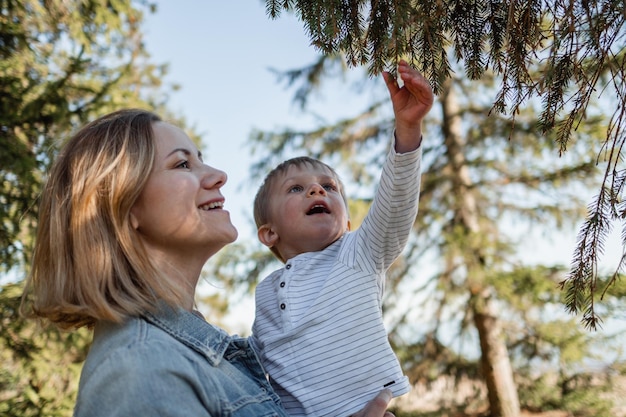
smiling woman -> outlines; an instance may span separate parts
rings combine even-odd
[[[203,265],[211,255],[236,238],[237,232],[223,206],[224,198],[220,191],[226,180],[226,173],[204,164],[194,144],[182,130],[160,120],[158,116],[144,110],[123,110],[103,117],[86,126],[67,142],[51,170],[41,201],[41,212],[32,271],[24,294],[22,310],[34,316],[47,319],[63,328],[95,327],[94,339],[82,372],[75,412],[76,416],[123,415],[178,415],[213,416],[286,415],[246,340],[229,336],[193,313],[195,288]]]
[[[207,322],[194,308],[195,290],[203,264],[214,254],[238,236],[225,209],[221,189],[227,178],[225,173],[203,163],[200,153],[185,132],[147,111],[130,109],[111,113],[87,125],[68,141],[55,161],[43,191],[32,268],[22,300],[22,312],[28,316],[45,319],[66,330],[86,326],[94,329],[93,342],[82,371],[74,415],[92,417],[118,415],[221,416],[283,416],[287,414],[269,383],[259,362],[247,339],[233,336]],[[383,417],[390,395],[382,391],[359,416]]]
[[[147,182],[132,208],[130,214],[132,226],[136,229],[149,258],[155,259],[159,271],[165,272],[168,276],[180,278],[180,285],[189,287],[191,291],[185,291],[186,299],[184,306],[188,309],[192,309],[194,291],[200,272],[207,259],[227,244],[233,242],[237,236],[237,232],[230,220],[229,212],[223,210],[224,200],[220,190],[227,180],[226,173],[204,164],[200,153],[187,135],[179,128],[163,122],[156,122],[153,127],[156,147],[154,164]],[[164,260],[163,253],[170,254]]]

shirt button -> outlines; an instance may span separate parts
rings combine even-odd
[[[280,285],[280,287],[285,287],[285,282],[281,282]]]
[[[285,268],[288,269],[292,268],[291,267],[291,264],[287,264]]]
[[[286,307],[287,306],[283,303],[282,304],[281,302],[280,307],[283,311]]]

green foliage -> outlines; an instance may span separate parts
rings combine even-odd
[[[144,13],[153,11],[155,6],[149,0],[83,1],[47,0],[2,0],[0,4],[0,138],[0,277],[9,271],[21,274],[28,269],[38,210],[37,200],[45,174],[59,147],[78,127],[100,115],[124,107],[138,107],[152,110],[184,127],[184,120],[174,116],[165,107],[170,91],[177,87],[162,84],[168,67],[150,63],[140,31]],[[17,313],[22,284],[5,284],[0,290],[0,308],[2,320],[0,331],[0,416],[72,416],[79,374],[90,338],[87,330],[69,334],[24,321]],[[191,132],[192,138],[198,143],[198,137]]]
[[[621,213],[616,212],[614,208],[615,202],[620,201],[619,195],[614,195],[615,189],[604,187],[589,206],[589,214],[578,235],[578,244],[573,259],[573,266],[566,280],[561,283],[561,287],[566,291],[567,296],[565,302],[566,309],[573,313],[582,312],[585,325],[591,329],[595,329],[601,326],[601,319],[596,311],[596,300],[595,295],[598,291],[602,297],[617,281],[620,269],[623,270],[626,265],[626,253],[622,258],[619,264],[618,270],[614,272],[610,280],[603,284],[599,278],[596,270],[598,261],[604,250],[604,243],[611,229],[610,221],[622,217]],[[623,201],[620,205],[624,205]]]
[[[601,160],[604,168],[597,198],[590,204],[586,222],[581,229],[571,271],[562,285],[568,295],[566,306],[573,313],[582,312],[585,326],[596,329],[600,319],[596,311],[596,298],[605,290],[596,285],[598,263],[607,234],[614,223],[622,226],[623,253],[614,276],[626,268],[626,209],[624,203],[626,171],[623,166],[626,137],[626,97],[624,91],[626,48],[626,18],[623,0],[586,1],[534,0],[521,2],[503,1],[444,0],[412,1],[382,0],[371,2],[365,0],[304,2],[265,0],[268,17],[278,18],[283,11],[296,14],[313,44],[325,56],[341,54],[348,66],[366,66],[371,75],[393,68],[399,59],[407,59],[425,74],[438,94],[445,95],[446,81],[462,72],[454,70],[460,62],[469,80],[489,80],[494,73],[500,80],[497,89],[489,92],[491,112],[510,115],[510,127],[520,122],[519,115],[538,98],[540,102],[539,116],[533,123],[534,134],[552,135],[551,147],[563,154],[571,149],[580,128],[590,121],[590,106],[599,97],[608,103],[602,108],[606,115],[601,136],[596,139],[603,147],[585,160],[589,165]],[[513,131],[501,137],[514,138]]]
[[[211,259],[210,266],[210,271],[211,279],[217,280],[227,287],[229,293],[233,294],[237,288],[242,289],[246,293],[252,293],[257,283],[266,271],[268,267],[278,265],[280,261],[266,248],[259,245],[253,247],[238,243],[234,243],[223,249]]]
[[[123,107],[138,107],[156,109],[163,113],[167,95],[161,84],[167,67],[148,64],[140,29],[144,11],[154,8],[145,0],[105,2],[94,0],[71,2],[56,0],[42,2],[34,0],[7,0],[0,3],[0,157],[0,273],[28,263],[37,214],[36,200],[46,171],[60,144],[79,126],[101,114]]]
[[[612,408],[613,404],[611,400],[606,398],[606,393],[611,391],[614,387],[604,375],[598,374],[579,374],[568,378],[551,374],[545,374],[539,378],[520,384],[520,398],[527,409],[536,411],[543,410],[564,410],[576,416],[585,417],[614,417]]]
[[[10,417],[47,416],[71,416],[76,396],[79,375],[91,338],[90,333],[86,329],[73,333],[63,333],[53,328],[43,328],[33,321],[26,321],[18,313],[22,290],[22,284],[8,284],[0,288],[0,309],[1,313],[0,342],[0,360],[3,365],[0,374],[0,415]]]
[[[618,390],[614,376],[623,374],[624,358],[612,364],[609,358],[614,354],[620,354],[620,342],[608,334],[591,334],[585,331],[570,317],[558,313],[562,297],[557,285],[564,268],[538,266],[517,268],[509,272],[501,272],[489,277],[502,304],[508,306],[500,311],[506,331],[508,350],[512,360],[520,402],[523,409],[537,412],[555,410],[567,410],[574,415],[587,416],[613,416],[613,400],[609,397]],[[452,376],[459,385],[463,381],[480,381],[479,362],[453,350],[441,338],[439,326],[416,342],[405,346],[398,343],[394,345],[412,381],[428,385],[438,380],[443,375]],[[471,402],[468,398],[464,403],[457,404],[443,403],[439,412],[455,412],[462,416]],[[485,399],[478,395],[471,400],[477,404],[484,404]],[[590,367],[588,363],[601,363],[606,365]],[[427,415],[422,412],[409,415]]]
[[[559,311],[564,295],[559,288],[558,283],[565,271],[563,267],[550,267],[538,266],[517,268],[510,272],[497,274],[491,278],[492,285],[497,289],[498,295],[510,308],[507,327],[510,353],[513,359],[520,402],[526,410],[566,410],[577,416],[613,416],[613,401],[608,397],[617,389],[611,375],[620,374],[619,368],[625,362],[621,354],[619,334],[615,335],[609,333],[591,334],[583,330],[572,317],[566,316]],[[613,295],[606,300],[608,304],[619,301],[619,295]],[[617,360],[613,362],[612,355],[617,355]]]

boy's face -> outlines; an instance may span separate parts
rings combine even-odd
[[[301,253],[322,250],[342,236],[350,227],[347,210],[337,182],[331,172],[323,167],[311,166],[291,167],[282,175],[277,177],[271,188],[271,195],[269,211],[270,219],[268,223],[260,227],[258,233],[260,241],[269,247],[275,247],[285,260],[289,259]]]

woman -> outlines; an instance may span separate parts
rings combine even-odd
[[[31,273],[27,281],[22,308],[26,314],[46,319],[64,329],[94,327],[94,339],[81,375],[75,416],[165,415],[170,416],[287,416],[278,398],[269,385],[256,356],[245,339],[230,336],[220,329],[208,323],[193,309],[196,285],[205,261],[237,237],[220,190],[227,178],[225,173],[204,164],[194,144],[183,131],[147,111],[130,109],[114,112],[87,125],[68,141],[55,161],[42,194],[38,229]],[[358,416],[389,416],[385,409],[390,398],[389,391],[382,391]]]

